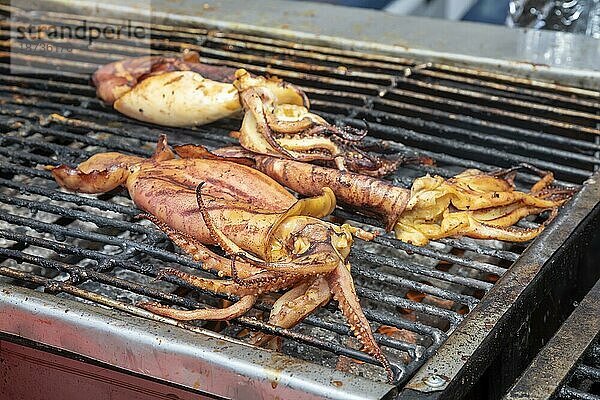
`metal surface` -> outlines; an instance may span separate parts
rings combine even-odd
[[[505,396],[503,400],[517,400],[530,399],[534,400],[559,399],[600,399],[600,280],[585,297],[557,332]],[[596,395],[586,391],[583,387],[576,387],[586,379],[596,383]]]
[[[192,328],[203,335],[190,335],[189,328],[181,329],[178,322],[140,311],[135,311],[145,319],[52,296],[15,287],[11,285],[0,284],[0,311],[3,316],[0,322],[0,331],[12,332],[22,338],[42,343],[60,349],[87,356],[110,365],[122,365],[124,356],[128,359],[127,370],[144,376],[157,377],[168,383],[176,383],[200,394],[210,394],[230,398],[257,399],[268,398],[299,399],[319,398],[344,399],[380,399],[389,391],[391,387],[357,377],[349,378],[346,374],[303,362],[277,353],[254,348],[198,328]],[[165,329],[165,322],[175,326]],[[245,359],[245,363],[235,363],[240,358]],[[265,392],[265,386],[269,386],[269,391]]]
[[[83,392],[90,399],[131,400],[208,400],[223,399],[222,397],[206,396],[161,383],[151,381],[145,377],[116,371],[87,359],[74,359],[59,353],[51,353],[48,347],[39,348],[31,347],[38,343],[27,342],[26,345],[0,340],[0,391],[2,399],[15,400],[81,400]]]
[[[550,79],[558,82],[600,89],[600,43],[592,38],[566,33],[534,30],[512,29],[491,25],[466,22],[459,23],[435,19],[401,16],[370,10],[360,10],[332,5],[292,1],[262,0],[241,3],[235,0],[211,0],[200,3],[193,0],[138,2],[129,5],[117,0],[97,1],[78,1],[76,5],[66,0],[20,0],[17,5],[24,7],[32,4],[53,9],[59,8],[79,12],[124,18],[146,16],[155,22],[183,26],[197,25],[265,34],[320,45],[333,43],[347,49],[382,53],[396,56],[418,58],[429,61],[476,66],[522,76]]]
[[[148,156],[159,133],[166,132],[173,143],[196,141],[216,148],[233,142],[226,134],[240,122],[228,121],[197,129],[160,128],[132,121],[101,105],[88,83],[89,73],[99,65],[152,48],[153,52],[199,50],[203,62],[247,68],[253,72],[274,74],[302,86],[310,96],[315,110],[329,119],[362,127],[366,121],[377,145],[385,144],[386,151],[432,156],[438,166],[408,166],[390,178],[399,184],[409,185],[413,178],[429,172],[449,176],[469,166],[487,171],[526,162],[555,171],[561,184],[580,185],[600,166],[598,136],[599,92],[449,65],[291,41],[258,34],[210,30],[204,27],[153,25],[151,38],[85,43],[76,40],[61,42],[74,50],[69,54],[32,54],[19,50],[9,32],[24,21],[67,24],[81,17],[59,13],[24,13],[15,8],[1,7],[2,12],[14,12],[15,21],[0,21],[4,61],[0,84],[0,184],[0,241],[1,275],[11,278],[11,284],[87,301],[146,318],[157,319],[131,304],[148,297],[188,308],[220,305],[227,297],[177,290],[172,286],[150,280],[166,262],[198,270],[199,266],[186,256],[174,252],[162,233],[131,218],[139,212],[121,191],[93,197],[61,192],[42,165],[64,163],[74,164],[99,151],[113,150]],[[459,383],[468,369],[475,378],[499,349],[488,344],[511,324],[530,300],[532,282],[552,272],[551,257],[574,248],[567,240],[570,234],[580,247],[586,243],[580,233],[597,214],[598,187],[596,174],[547,231],[519,257],[525,246],[463,239],[444,239],[422,249],[381,235],[373,246],[359,241],[352,252],[353,272],[365,311],[375,328],[388,325],[397,336],[375,335],[398,370],[398,385],[402,385],[430,356],[449,373],[427,375],[425,380],[437,390]],[[216,369],[235,370],[226,378],[235,380],[235,372],[255,373],[257,393],[273,394],[268,374],[260,366],[270,366],[269,361],[259,362],[264,350],[250,349],[256,357],[247,358],[248,348],[236,337],[247,328],[272,333],[284,338],[284,353],[294,356],[292,368],[312,368],[314,363],[347,371],[335,380],[336,396],[382,395],[392,388],[380,382],[382,372],[372,358],[354,348],[349,329],[329,304],[291,331],[271,326],[255,317],[271,308],[268,301],[258,304],[252,315],[240,317],[227,326],[202,323],[197,326],[178,323],[178,327],[194,332],[194,342],[216,337],[230,342],[236,358],[210,358]],[[136,357],[105,361],[131,372],[145,367]],[[331,389],[327,382],[314,380],[306,391],[327,395]],[[378,224],[370,219],[338,209],[335,216],[370,224]],[[150,343],[156,338],[140,318],[140,341]],[[203,380],[201,390],[219,394],[222,390],[214,381]],[[169,375],[171,382],[194,389],[188,380]],[[517,184],[524,188],[536,177],[524,173]],[[101,359],[101,348],[87,349],[89,357]],[[293,380],[281,382],[293,392],[301,389]],[[18,324],[5,328],[5,332],[19,335]],[[164,380],[164,369],[147,375]],[[357,379],[351,374],[363,374],[369,379]],[[456,359],[453,349],[465,357]],[[375,381],[379,390],[370,392]]]
[[[577,196],[568,206],[569,212],[564,213],[535,240],[540,242],[540,246],[530,246],[513,265],[470,315],[453,333],[444,344],[415,375],[406,386],[406,396],[411,397],[411,391],[426,392],[448,390],[452,397],[465,394],[470,383],[474,383],[481,375],[485,368],[504,346],[509,346],[511,335],[507,330],[514,329],[512,321],[525,321],[541,297],[540,293],[546,282],[559,279],[563,276],[565,265],[569,268],[576,264],[557,261],[567,253],[581,253],[586,244],[580,240],[589,240],[590,232],[595,230],[600,220],[600,182],[597,174],[590,179]],[[446,384],[433,388],[425,383],[431,375],[439,375],[445,378]],[[436,398],[450,398],[447,394],[437,393]],[[457,360],[470,360],[463,364]],[[587,218],[587,222],[581,223]]]

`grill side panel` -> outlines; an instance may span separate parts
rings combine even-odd
[[[283,355],[228,340],[209,331],[196,328],[201,335],[195,335],[176,326],[164,329],[164,319],[148,313],[145,319],[110,310],[102,309],[40,293],[36,293],[0,283],[0,331],[56,348],[72,352],[141,376],[157,378],[166,383],[176,384],[198,393],[229,398],[251,398],[319,399],[323,397],[333,399],[381,399],[394,387],[327,369]]]
[[[596,390],[600,383],[600,375],[597,370],[600,365],[600,300],[600,280],[589,292],[557,332],[506,395],[503,400],[532,399],[594,399],[599,397],[574,387],[578,378],[586,377],[596,383]],[[589,365],[587,365],[586,355],[589,359]]]

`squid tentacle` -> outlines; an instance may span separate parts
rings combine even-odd
[[[289,274],[300,275],[312,275],[328,273],[334,270],[338,261],[334,255],[328,254],[319,254],[316,258],[307,259],[306,263],[296,262],[269,262],[260,260],[243,253],[237,253],[235,256],[258,267],[264,268],[265,270]]]
[[[320,306],[327,303],[331,298],[330,290],[325,278],[317,278],[311,282],[306,282],[299,284],[282,295],[273,305],[268,321],[270,324],[285,328],[290,328],[294,326]],[[270,341],[274,336],[259,332],[252,336],[251,343],[255,345],[263,345]]]
[[[363,350],[380,362],[387,374],[388,380],[392,384],[395,380],[395,375],[389,362],[381,350],[373,335],[369,322],[363,312],[359,302],[348,266],[340,264],[332,274],[327,277],[333,298],[338,302],[343,314],[346,318],[354,334],[363,346]]]
[[[152,214],[143,213],[136,217],[141,218],[148,219],[160,229],[179,247],[189,254],[197,262],[202,262],[202,268],[206,270],[216,270],[219,276],[225,276],[232,277],[232,272],[228,260],[223,257],[219,256],[211,251],[203,244],[199,241],[188,235],[172,228]],[[262,269],[256,268],[249,264],[243,264],[243,268],[238,268],[237,274],[242,277],[247,277],[262,272]]]
[[[273,271],[267,271],[242,279],[238,273],[236,259],[241,255],[235,254],[231,256],[231,269],[233,282],[242,287],[254,287],[266,285],[273,290],[277,290],[285,287],[291,283],[289,282],[294,282],[298,280],[298,276],[291,276],[284,274],[277,273]],[[281,283],[281,287],[277,287],[277,283]]]
[[[241,280],[246,283],[241,285],[233,280],[224,280],[205,278],[194,275],[172,268],[167,268],[159,271],[157,275],[157,280],[169,276],[174,276],[186,282],[196,288],[202,289],[217,293],[241,296],[252,294],[260,294],[266,292],[284,289],[292,285],[298,279],[287,276],[278,276],[271,274],[267,276],[259,276],[265,273],[259,274],[255,282],[248,282],[245,280]]]
[[[269,127],[267,113],[263,105],[261,97],[255,89],[242,92],[241,96],[243,104],[247,107],[254,117],[256,121],[257,129],[261,135],[272,147],[284,156],[290,158],[295,158],[287,150],[276,141],[270,128]]]
[[[255,303],[257,298],[256,294],[250,294],[241,297],[238,301],[230,306],[224,308],[216,309],[209,308],[205,309],[185,310],[176,309],[153,302],[140,302],[135,305],[139,307],[160,315],[179,320],[189,321],[190,320],[213,320],[218,321],[229,320],[241,316],[250,310]]]

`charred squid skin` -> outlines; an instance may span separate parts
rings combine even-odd
[[[410,191],[396,186],[377,178],[301,162],[274,157],[250,153],[240,148],[233,147],[216,150],[215,154],[220,155],[234,161],[238,158],[247,162],[253,160],[255,168],[269,176],[284,186],[306,196],[315,196],[325,187],[331,188],[340,203],[362,211],[370,213],[382,218],[385,223],[386,230],[390,231],[403,211],[410,198]]]
[[[241,285],[232,280],[215,279],[205,278],[191,274],[172,268],[166,268],[160,270],[157,274],[156,279],[163,279],[166,277],[175,277],[198,289],[205,290],[215,293],[242,296],[254,294],[258,295],[266,292],[284,289],[290,286],[291,279],[283,277],[275,285],[268,287],[259,282],[251,285]]]
[[[298,282],[298,277],[292,276],[279,275],[268,272],[260,272],[253,276],[244,279],[244,284],[240,284],[233,280],[225,280],[204,278],[171,268],[167,268],[159,271],[157,275],[157,279],[161,279],[168,276],[174,276],[197,288],[217,293],[241,296],[249,294],[260,294],[289,288]]]

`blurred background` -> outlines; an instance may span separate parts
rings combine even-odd
[[[569,0],[565,1],[557,0],[310,0],[315,1],[348,6],[383,10],[395,14],[421,16],[454,20],[460,20],[538,29],[548,29],[558,31],[570,32],[600,38],[600,0]]]

